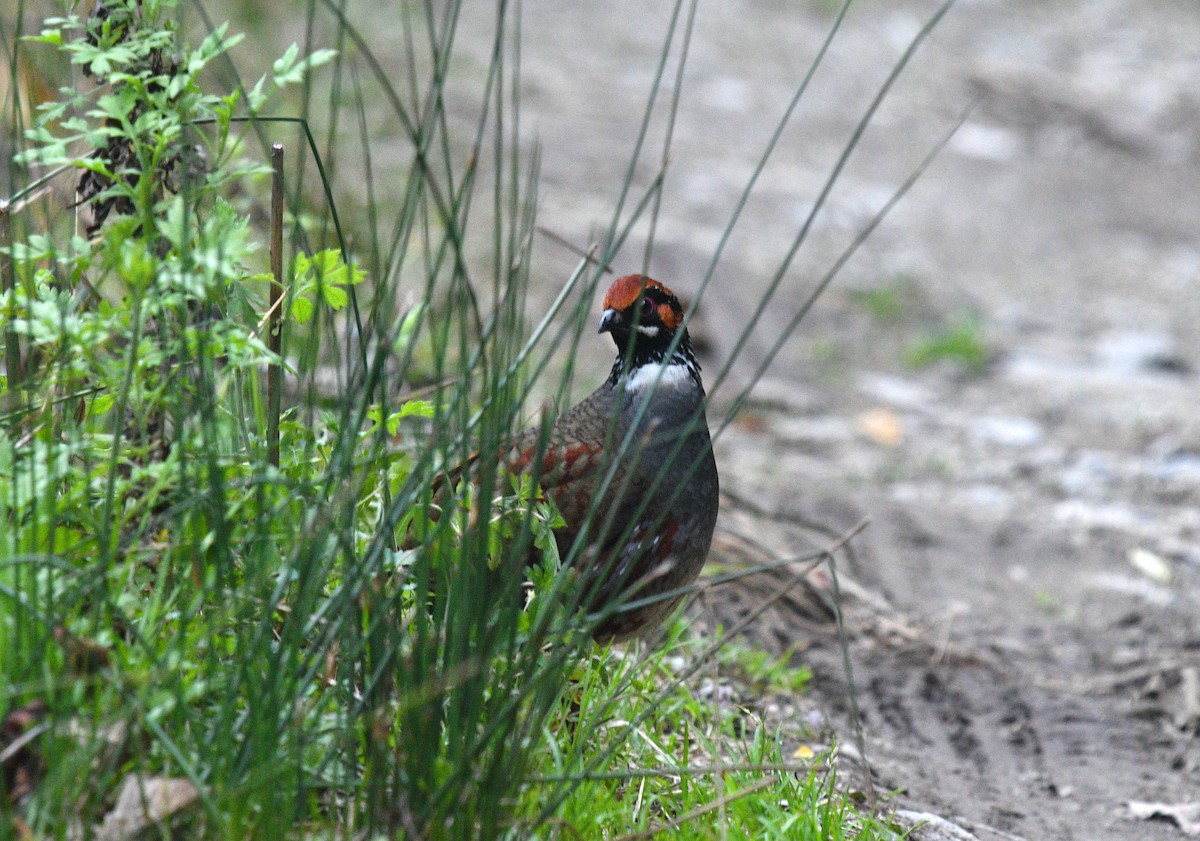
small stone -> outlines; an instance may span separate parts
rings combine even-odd
[[[772,431],[780,441],[795,444],[826,444],[846,442],[853,438],[853,434],[848,423],[837,417],[829,416],[812,418],[808,417],[778,417],[773,420]]]
[[[1094,495],[1108,483],[1114,479],[1114,468],[1109,458],[1099,452],[1083,452],[1073,462],[1062,470],[1059,479],[1061,487],[1069,494],[1083,496]]]
[[[1012,160],[1021,151],[1022,141],[1018,133],[1003,127],[978,123],[967,123],[960,127],[951,141],[950,148],[955,152],[965,157],[992,162],[1004,162]]]
[[[1103,366],[1116,373],[1127,373],[1151,371],[1183,373],[1191,369],[1188,363],[1181,357],[1169,337],[1157,333],[1133,331],[1114,331],[1099,337],[1094,348],[1096,357]]]
[[[1159,607],[1167,607],[1176,601],[1175,594],[1168,588],[1142,578],[1138,578],[1118,573],[1102,573],[1089,580],[1088,584],[1090,589],[1117,594],[1123,597],[1130,597],[1140,599],[1148,604]]]
[[[930,389],[909,379],[897,376],[874,373],[868,373],[861,376],[858,386],[860,391],[881,402],[903,409],[931,410],[938,396]]]
[[[978,837],[944,818],[928,812],[900,809],[893,814],[897,821],[913,829],[912,833],[905,836],[916,841],[978,841]]]
[[[991,512],[1000,512],[1007,511],[1011,506],[1011,495],[1007,490],[994,485],[981,484],[968,487],[956,495],[969,506]]]
[[[1044,436],[1042,427],[1036,422],[1028,418],[1020,417],[1005,417],[993,416],[978,418],[972,423],[970,431],[973,438],[982,442],[996,444],[1007,447],[1027,447],[1040,443]]]
[[[1100,528],[1118,531],[1132,531],[1144,523],[1144,518],[1130,508],[1117,504],[1095,504],[1079,499],[1063,500],[1053,507],[1053,516],[1057,521],[1082,527],[1087,529]]]
[[[1159,480],[1179,482],[1189,484],[1200,484],[1200,456],[1192,453],[1181,452],[1169,455],[1152,464],[1149,472],[1152,477]]]
[[[736,702],[737,696],[735,689],[727,683],[714,681],[706,677],[701,683],[696,693],[696,697],[701,700],[708,701],[723,705],[729,705]]]
[[[1136,569],[1153,580],[1162,583],[1168,583],[1172,577],[1172,571],[1171,567],[1164,558],[1146,549],[1138,547],[1130,550],[1127,557],[1131,565]]]
[[[752,102],[755,89],[747,80],[730,75],[723,75],[708,80],[703,89],[704,102],[711,107],[735,113],[742,113],[748,110],[748,103]]]

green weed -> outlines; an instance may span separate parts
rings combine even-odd
[[[981,373],[987,366],[991,353],[984,337],[981,318],[975,316],[967,316],[952,326],[918,340],[906,351],[904,360],[907,365],[917,368],[927,366],[942,360],[956,361],[972,373]]]
[[[870,289],[851,291],[850,296],[852,301],[862,310],[876,320],[888,322],[898,320],[906,314],[909,308],[909,298],[913,292],[910,283],[899,281]]]

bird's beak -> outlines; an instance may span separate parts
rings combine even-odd
[[[622,319],[621,313],[611,307],[603,311],[599,324],[598,333],[610,332],[621,323]]]

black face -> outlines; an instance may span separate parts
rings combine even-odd
[[[687,332],[683,327],[683,309],[677,297],[667,288],[658,282],[640,275],[631,275],[616,280],[603,300],[605,308],[599,326],[599,332],[610,332],[619,351],[609,382],[615,384],[623,370],[634,370],[644,365],[664,363],[685,365],[699,386],[699,366],[695,359]],[[668,353],[681,329],[682,334],[667,360]]]
[[[600,332],[611,332],[619,352],[625,353],[630,346],[630,340],[636,328],[635,352],[639,353],[658,349],[663,353],[669,346],[682,320],[682,308],[677,298],[669,290],[653,281],[628,288],[618,281],[605,298],[606,308],[600,321]]]

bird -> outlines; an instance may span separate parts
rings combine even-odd
[[[617,278],[606,292],[598,333],[609,333],[616,346],[616,357],[608,377],[596,390],[543,429],[531,429],[516,437],[500,454],[500,464],[513,473],[532,475],[559,511],[565,524],[554,532],[561,558],[572,558],[582,589],[581,605],[601,616],[592,636],[599,641],[622,640],[645,635],[659,627],[683,595],[679,591],[694,582],[708,556],[719,508],[719,479],[705,412],[706,394],[679,298],[660,282],[638,273]]]

